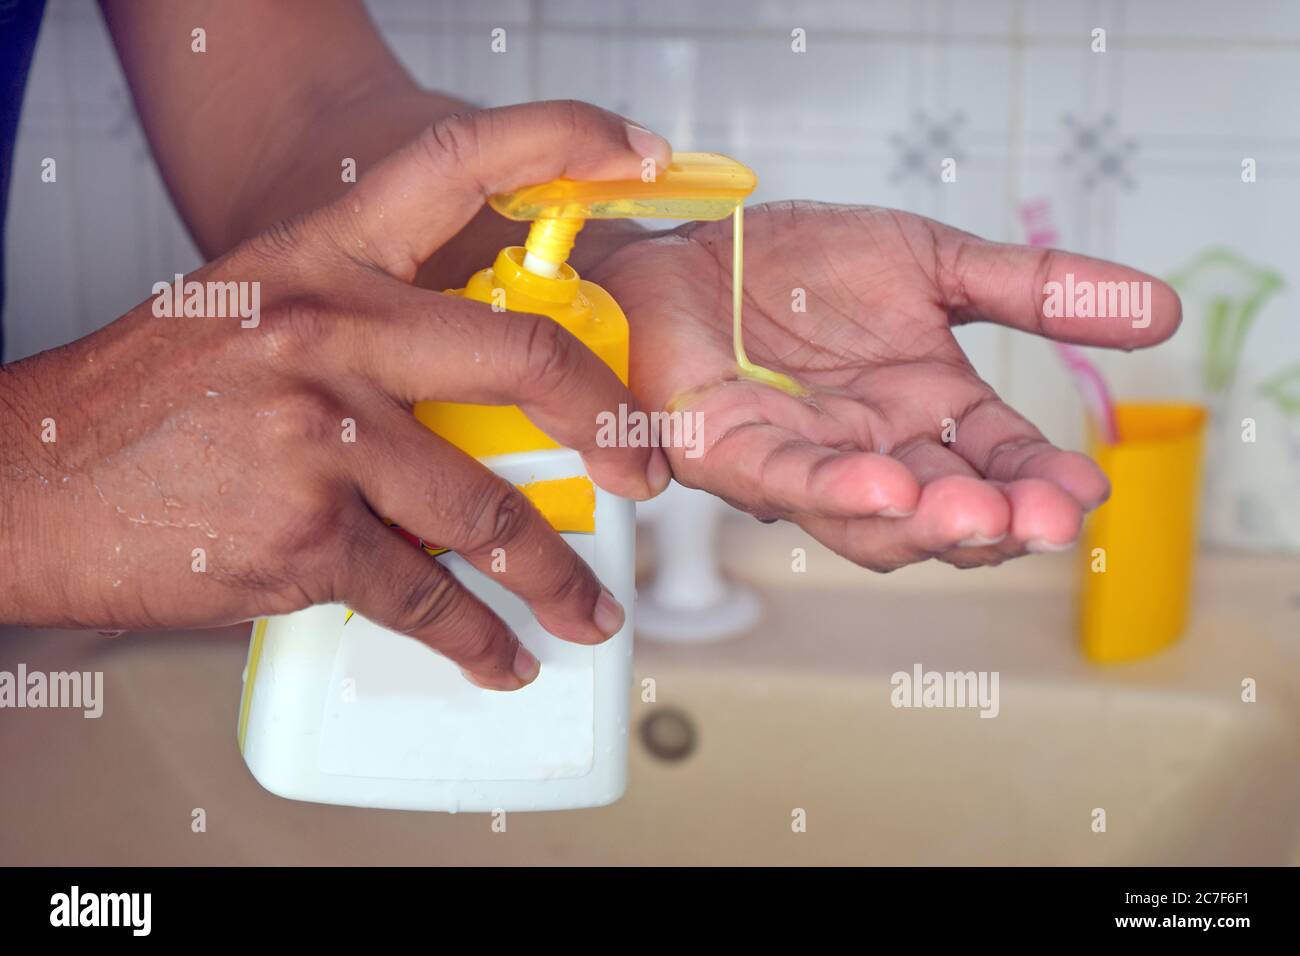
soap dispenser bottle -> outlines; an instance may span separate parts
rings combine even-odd
[[[548,810],[604,805],[625,791],[634,598],[634,503],[604,491],[590,480],[578,452],[561,447],[514,407],[423,401],[413,411],[421,422],[521,489],[629,613],[620,632],[594,648],[563,641],[543,630],[523,601],[455,554],[409,536],[500,616],[542,664],[537,680],[516,692],[489,691],[468,683],[456,666],[419,641],[386,629],[339,605],[323,605],[254,623],[237,729],[240,749],[253,775],[268,790],[288,798],[346,805],[434,811]],[[562,179],[490,198],[491,207],[509,219],[533,221],[525,246],[502,248],[492,266],[479,271],[456,294],[507,310],[547,315],[582,341],[626,383],[628,374],[628,324],[621,308],[603,288],[580,278],[566,260],[584,220],[620,218],[721,219],[732,213],[757,184],[750,169],[717,154],[680,153],[650,181],[585,182]]]

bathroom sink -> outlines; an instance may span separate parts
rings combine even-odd
[[[629,793],[614,806],[582,811],[509,815],[502,833],[489,816],[363,810],[283,801],[258,788],[238,756],[234,730],[248,627],[169,635],[130,634],[111,640],[90,634],[8,630],[0,639],[0,670],[103,670],[104,716],[90,721],[76,711],[1,710],[0,863],[99,864],[585,863],[610,864],[1285,864],[1300,860],[1300,558],[1204,555],[1191,629],[1184,640],[1156,658],[1102,669],[1085,663],[1072,646],[1071,556],[1044,556],[966,573],[929,565],[880,576],[860,571],[812,544],[797,529],[737,520],[723,529],[730,570],[762,593],[766,614],[751,634],[709,646],[638,644],[630,730],[634,735]],[[997,716],[983,719],[977,708],[896,708],[890,675],[922,670],[998,672]],[[790,572],[793,547],[807,548],[807,573]],[[1258,700],[1242,701],[1242,680],[1256,680]]]

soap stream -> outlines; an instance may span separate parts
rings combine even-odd
[[[742,316],[743,306],[743,203],[737,203],[733,215],[734,232],[733,239],[733,343],[739,378],[768,385],[796,397],[805,397],[810,391],[791,376],[756,365],[749,360],[743,344]]]

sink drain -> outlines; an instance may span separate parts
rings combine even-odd
[[[696,747],[697,736],[694,723],[684,711],[674,708],[661,708],[643,719],[640,725],[640,737],[648,752],[653,756],[666,762],[678,762],[690,755]]]

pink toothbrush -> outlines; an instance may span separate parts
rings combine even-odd
[[[1104,379],[1095,365],[1079,347],[1071,344],[1054,342],[1056,350],[1074,379],[1085,406],[1106,444],[1116,444],[1119,439],[1114,403]],[[1028,244],[1035,247],[1051,246],[1057,241],[1058,235],[1051,222],[1049,200],[1037,199],[1020,205],[1020,216],[1027,233]]]

